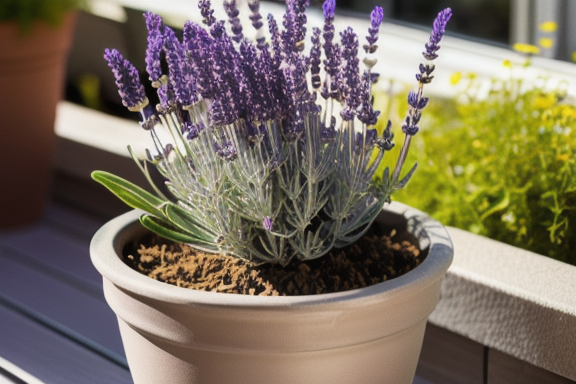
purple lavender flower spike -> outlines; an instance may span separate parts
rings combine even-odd
[[[209,0],[199,0],[198,5],[199,8],[202,16],[203,16],[203,23],[208,26],[212,26],[216,21],[215,17],[213,15],[214,11],[211,7],[211,1]]]
[[[340,53],[339,46],[333,43],[335,32],[334,22],[335,10],[335,0],[326,0],[323,5],[324,22],[323,31],[323,37],[324,43],[323,48],[325,53],[324,66],[326,74],[326,79],[321,94],[323,98],[328,99],[328,98],[339,99],[339,89],[337,81],[340,63]]]
[[[177,38],[173,30],[166,26],[164,37],[164,47],[169,70],[169,78],[179,102],[184,106],[190,106],[198,101],[197,91],[195,81],[195,75],[192,71],[191,66],[183,65],[185,56],[183,44]]]
[[[198,91],[203,98],[208,99],[212,98],[213,91],[212,87],[210,63],[210,46],[213,41],[208,32],[198,24],[186,21],[183,32],[184,43],[186,50],[186,57],[189,58],[189,63],[194,69],[197,75],[196,84]]]
[[[329,19],[333,20],[334,19],[336,4],[335,0],[326,0],[323,4],[323,12],[325,19]]]
[[[242,30],[243,30],[240,19],[238,18],[239,12],[236,0],[225,0],[223,3],[224,8],[230,22],[233,35],[233,41],[240,42],[243,38],[243,34]]]
[[[341,33],[341,41],[343,48],[342,57],[346,64],[340,73],[341,83],[341,92],[345,102],[345,105],[341,113],[341,117],[345,120],[351,120],[356,116],[356,112],[361,100],[360,82],[359,73],[358,46],[358,37],[351,28],[348,28]]]
[[[148,105],[148,100],[145,94],[144,88],[139,79],[138,70],[115,49],[110,50],[106,48],[104,56],[115,77],[115,81],[124,106],[130,110],[136,112],[141,111],[144,107]]]
[[[268,14],[267,18],[268,22],[268,26],[272,44],[273,58],[272,62],[275,68],[279,68],[281,62],[284,54],[282,38],[276,21],[272,14]]]
[[[449,7],[439,13],[433,24],[433,29],[430,36],[429,42],[425,45],[426,51],[422,54],[427,60],[431,61],[437,58],[438,56],[436,53],[440,48],[439,44],[445,32],[446,26],[452,15],[452,11]]]
[[[148,32],[148,39],[147,37],[148,45],[146,51],[146,56],[145,60],[146,64],[146,68],[153,86],[157,88],[161,85],[162,72],[160,59],[163,43],[163,24],[160,16],[147,11],[144,15]]]
[[[313,30],[313,34],[311,38],[312,46],[310,53],[310,63],[311,83],[314,90],[316,91],[320,88],[321,84],[320,71],[321,55],[320,42],[321,29],[315,27]]]
[[[373,53],[376,49],[375,44],[378,39],[379,28],[383,20],[384,14],[384,10],[380,7],[375,7],[371,14],[371,25],[369,29],[369,33],[366,39],[370,45],[364,47],[368,53]]]
[[[289,51],[300,52],[304,49],[304,44],[306,32],[306,23],[307,19],[305,11],[309,4],[309,0],[286,0],[286,5],[287,9],[283,21],[284,30],[282,33],[283,41],[285,46]]]
[[[433,24],[433,29],[431,33],[429,41],[425,45],[426,50],[423,54],[424,58],[429,61],[425,64],[420,64],[419,69],[419,73],[416,74],[416,78],[419,83],[418,90],[415,92],[411,91],[408,96],[409,109],[402,128],[403,132],[409,136],[415,135],[419,130],[418,124],[420,120],[422,111],[428,103],[428,99],[422,96],[423,85],[430,83],[433,78],[432,74],[435,68],[434,64],[429,62],[439,57],[436,52],[440,49],[439,44],[445,32],[446,26],[453,13],[449,7],[439,13]]]
[[[266,48],[264,32],[262,28],[263,27],[262,16],[259,11],[260,7],[259,0],[249,0],[248,3],[249,8],[252,13],[249,17],[251,21],[253,26],[257,33],[255,39],[256,37],[257,45],[258,49],[262,50]]]

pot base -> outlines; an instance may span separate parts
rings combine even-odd
[[[341,348],[318,351],[283,353],[264,351],[208,350],[195,349],[169,343],[148,335],[141,335],[120,319],[120,330],[135,383],[144,384],[168,383],[175,384],[340,384],[411,384],[414,378],[426,325],[425,320],[403,331],[375,341]]]

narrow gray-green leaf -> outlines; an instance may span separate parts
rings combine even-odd
[[[394,186],[393,185],[394,190],[399,190],[405,187],[408,182],[413,175],[416,170],[418,163],[415,163],[414,165],[406,175]]]
[[[120,199],[129,206],[133,208],[138,208],[158,217],[165,217],[160,207],[164,202],[163,200],[155,196],[134,184],[120,177],[104,171],[94,171],[91,175],[93,179],[106,187]]]
[[[164,208],[164,212],[167,219],[174,225],[181,229],[181,230],[194,235],[200,240],[202,240],[209,244],[213,242],[213,240],[217,235],[203,224],[190,215],[190,213],[180,206],[171,203],[166,205]]]
[[[170,240],[182,243],[191,244],[196,248],[205,251],[216,253],[219,251],[214,243],[207,243],[192,234],[183,232],[178,228],[172,225],[170,222],[154,216],[148,215],[141,215],[140,220],[141,224],[146,228],[161,236]]]

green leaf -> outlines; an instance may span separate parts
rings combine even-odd
[[[194,218],[188,211],[176,204],[170,203],[165,206],[164,209],[165,216],[170,222],[181,230],[195,237],[199,240],[209,244],[213,243],[213,239],[218,236],[213,231]]]
[[[220,252],[215,243],[207,243],[193,235],[182,231],[174,226],[168,221],[157,217],[145,214],[140,217],[141,224],[146,228],[163,237],[176,242],[191,244],[196,248],[204,251],[216,253]]]
[[[158,217],[164,217],[164,214],[160,207],[166,202],[134,184],[122,178],[107,172],[101,171],[94,171],[91,175],[93,179],[106,187],[120,199],[129,206],[133,208],[138,208]]]
[[[481,215],[479,219],[484,220],[488,217],[497,212],[505,210],[509,206],[510,202],[510,194],[506,191],[501,191],[500,195]]]
[[[393,186],[394,190],[399,190],[405,187],[408,182],[411,178],[417,169],[418,163],[415,163],[413,167],[410,170],[397,184]]]

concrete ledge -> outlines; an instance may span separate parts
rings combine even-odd
[[[466,337],[476,342],[572,380],[576,380],[576,267],[455,228],[448,228],[456,249],[454,261],[442,283],[441,300],[430,318],[430,323]]]

